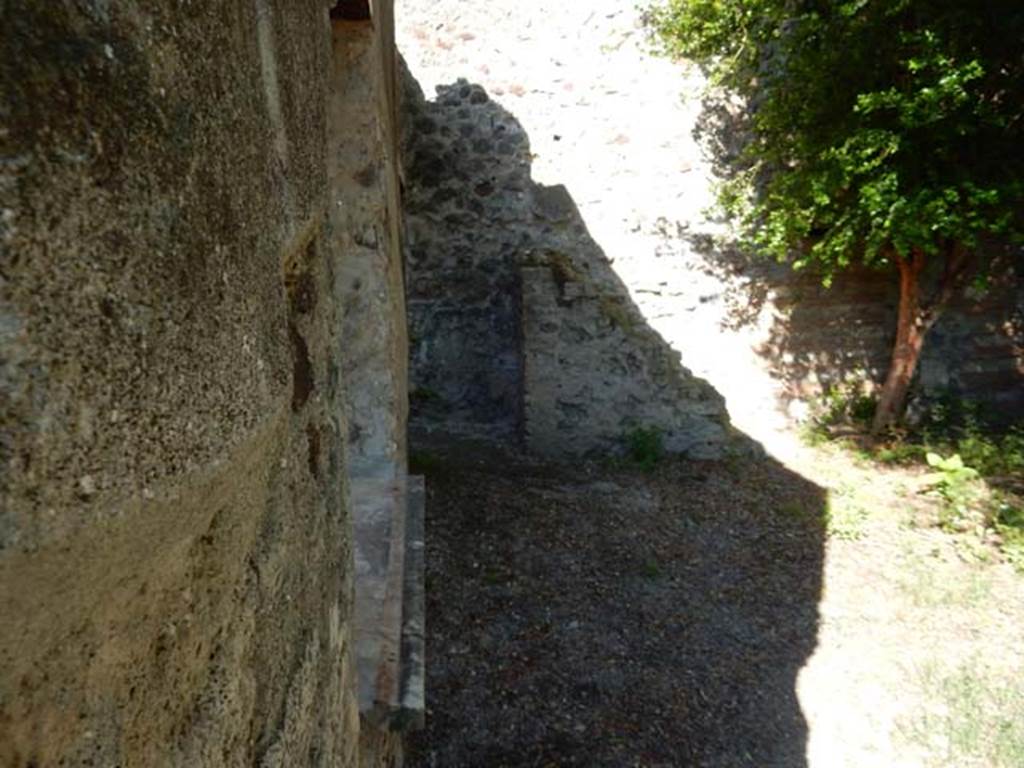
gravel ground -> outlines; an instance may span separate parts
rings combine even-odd
[[[620,461],[541,464],[478,447],[417,452],[418,470],[428,475],[427,532],[427,729],[412,739],[410,761],[413,767],[586,766],[817,768],[1019,767],[1024,753],[1024,654],[1018,641],[1024,624],[1024,579],[989,551],[929,526],[936,502],[920,495],[920,473],[859,463],[839,449],[806,450],[799,472],[770,458],[712,462],[665,459],[650,474]]]
[[[414,739],[412,766],[803,766],[808,731],[795,694],[796,676],[815,646],[823,563],[822,490],[769,459],[746,463],[736,483],[736,467],[721,463],[665,462],[652,473],[604,464],[539,465],[503,456],[492,456],[471,465],[433,458],[428,485],[428,729]]]

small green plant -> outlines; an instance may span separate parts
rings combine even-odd
[[[897,441],[880,448],[873,454],[873,459],[886,464],[905,465],[919,463],[924,457],[926,452],[925,448],[919,445],[902,441]]]
[[[664,455],[663,433],[659,427],[643,427],[637,426],[629,431],[626,436],[626,445],[629,457],[646,472],[651,472]]]
[[[996,414],[982,403],[946,394],[931,403],[916,430],[915,441],[935,452],[960,454],[966,464],[976,469],[983,477],[1010,476],[1024,474],[1024,423],[1001,428]]]
[[[412,390],[409,394],[409,399],[413,404],[426,405],[433,403],[440,403],[445,400],[437,391],[427,387],[421,386]]]
[[[444,466],[443,460],[435,454],[425,451],[421,451],[414,450],[409,452],[408,459],[409,471],[413,474],[429,476],[436,476],[443,472]]]
[[[484,568],[481,573],[482,581],[486,584],[492,586],[497,586],[505,584],[508,580],[507,576],[498,566],[489,565]]]
[[[643,576],[649,579],[654,579],[659,578],[662,574],[662,568],[659,562],[652,555],[643,562],[641,571]]]
[[[864,526],[869,516],[867,509],[860,505],[850,493],[841,490],[830,494],[825,510],[824,519],[826,532],[829,537],[849,541],[857,540],[864,536]]]
[[[872,420],[878,405],[877,401],[873,396],[861,394],[857,394],[849,403],[848,408],[848,412],[852,420],[867,426]]]
[[[800,425],[800,439],[807,445],[811,447],[819,447],[829,442],[831,437],[827,427],[822,426],[818,421],[812,418]]]
[[[998,497],[996,503],[996,511],[994,523],[994,527],[1001,540],[1001,548],[1007,561],[1015,567],[1019,572],[1024,573],[1024,507],[1013,504],[1004,498]]]
[[[788,501],[780,505],[778,511],[781,516],[787,519],[801,521],[809,519],[811,515],[803,504],[793,501]]]
[[[977,518],[978,506],[984,497],[984,487],[979,481],[980,476],[977,470],[964,464],[962,457],[958,454],[945,458],[933,451],[926,454],[927,464],[937,471],[930,475],[928,480],[944,502],[941,524],[944,528],[957,531],[966,531]]]
[[[948,442],[957,435],[971,428],[976,429],[993,419],[994,414],[990,413],[984,404],[970,398],[964,397],[949,391],[944,391],[931,398],[921,416],[917,429],[921,435],[923,442]]]
[[[982,475],[989,477],[1023,475],[1024,471],[1024,428],[1018,426],[999,436],[994,436],[985,432],[977,423],[968,423],[963,430],[963,434],[956,443],[957,450],[971,466],[976,467]]]
[[[815,401],[810,404],[811,417],[805,428],[804,439],[812,445],[820,444],[831,437],[832,428],[846,426],[866,430],[873,418],[877,403],[874,397],[864,393],[862,385],[858,382],[851,381],[844,384],[831,386]]]
[[[990,559],[990,552],[983,541],[994,534],[1005,559],[1024,573],[1024,510],[1018,497],[989,487],[984,481],[981,472],[967,465],[959,453],[946,458],[929,451],[926,456],[928,464],[937,471],[927,478],[943,501],[939,524],[946,530],[961,533],[973,531],[979,539],[960,541],[960,553],[968,559],[984,561]],[[990,460],[987,466],[991,470],[993,466],[1005,467],[1007,462],[1016,460],[1012,455]],[[974,455],[984,461],[989,454],[985,450]]]
[[[862,460],[901,465],[925,463],[933,470],[924,482],[941,502],[938,524],[948,532],[967,535],[956,539],[957,551],[964,560],[982,562],[992,559],[992,545],[997,543],[1005,559],[1024,573],[1024,517],[1019,478],[1024,477],[1024,424],[999,429],[991,411],[982,404],[947,393],[930,401],[914,430],[891,436],[885,443],[866,443],[836,436],[836,425],[855,425],[856,418],[868,417],[869,404],[860,401],[860,388],[849,383],[843,387],[833,387],[813,406],[813,419],[804,426],[804,440],[812,445],[828,443],[852,452]],[[846,502],[838,498],[826,521],[831,535],[846,537],[854,535],[859,523],[856,515],[837,506]]]

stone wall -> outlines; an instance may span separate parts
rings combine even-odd
[[[602,249],[591,237],[573,199],[564,187],[539,185],[532,180],[530,141],[518,121],[479,86],[462,81],[439,87],[435,100],[426,101],[412,80],[407,80],[404,164],[407,184],[406,215],[409,236],[408,287],[410,321],[412,426],[418,435],[497,440],[553,456],[622,450],[627,434],[639,427],[660,429],[668,449],[696,456],[717,456],[732,438],[724,405],[714,390],[683,367],[679,357],[645,321]]]
[[[854,384],[872,388],[881,384],[888,369],[895,332],[899,285],[895,273],[856,268],[837,275],[829,288],[822,285],[821,275],[755,259],[740,251],[705,238],[690,238],[688,243],[671,236],[664,243],[664,254],[682,259],[686,254],[676,252],[680,242],[690,247],[692,256],[705,259],[705,271],[719,281],[720,287],[714,296],[722,327],[729,330],[760,326],[753,348],[777,384],[781,399],[790,403],[793,414],[807,410],[802,404],[835,385]],[[930,402],[950,397],[976,401],[991,420],[1007,423],[1024,418],[1024,250],[990,241],[981,245],[992,266],[990,283],[983,287],[969,284],[955,294],[926,339],[912,393],[911,415]],[[938,279],[937,269],[923,277],[923,295],[932,296]]]
[[[0,398],[0,764],[7,766],[106,765],[272,766],[381,764],[397,759],[391,736],[360,733],[352,645],[352,529],[346,475],[345,375],[353,368],[341,350],[376,347],[376,332],[345,315],[352,288],[346,253],[373,258],[358,240],[396,241],[394,158],[386,133],[364,144],[367,188],[383,190],[384,208],[358,208],[338,219],[329,157],[329,124],[386,109],[382,102],[363,103],[347,116],[333,116],[331,23],[323,0],[254,0],[242,3],[71,3],[16,0],[0,5]],[[385,434],[399,457],[402,413],[398,407]],[[393,385],[377,403],[401,403],[402,370],[391,373]],[[395,271],[385,266],[375,290],[394,291]],[[394,331],[385,347],[401,360],[402,334]],[[390,20],[390,3],[374,2],[384,25]],[[382,305],[398,313],[402,292]],[[360,417],[363,401],[356,399],[348,411]]]
[[[463,436],[516,440],[522,431],[522,347],[520,337],[520,297],[518,265],[532,244],[528,140],[515,119],[494,104],[483,90],[460,82],[442,90],[434,101],[426,101],[412,78],[405,78],[404,129],[405,208],[408,237],[408,283],[412,428],[421,431],[439,430]]]
[[[781,402],[796,417],[807,413],[806,401],[841,381],[880,383],[887,369],[895,326],[896,282],[891,275],[862,271],[838,276],[830,290],[822,287],[820,276],[753,259],[732,246],[661,221],[636,224],[636,240],[617,241],[614,261],[592,237],[571,195],[563,185],[539,185],[532,178],[533,149],[521,124],[480,86],[464,80],[440,86],[429,101],[408,78],[405,129],[406,213],[409,227],[408,286],[411,341],[411,423],[416,435],[499,440],[553,455],[615,450],[634,427],[659,427],[672,449],[693,455],[715,455],[729,435],[721,399],[683,366],[691,365],[712,380],[752,433]],[[986,293],[968,290],[959,295],[928,337],[915,390],[918,403],[946,395],[987,402],[994,417],[1009,422],[1024,415],[1024,271],[1021,252],[986,245],[999,252],[999,278]],[[626,251],[626,246],[651,249],[646,255]]]
[[[525,435],[528,449],[547,455],[617,452],[633,430],[657,428],[665,450],[698,458],[717,457],[730,437],[722,399],[710,386],[689,375],[680,363],[680,356],[647,327],[642,316],[620,293],[606,292],[580,274],[566,275],[549,267],[523,269]]]
[[[759,351],[790,397],[805,398],[844,381],[882,383],[888,368],[895,330],[898,296],[895,275],[857,270],[839,277],[830,289],[823,288],[817,276],[786,273],[773,291],[776,320]],[[914,388],[915,398],[927,401],[950,396],[984,403],[991,418],[1007,423],[1024,417],[1024,253],[1000,248],[996,278],[986,290],[967,288],[958,293],[927,336]]]
[[[826,294],[811,275],[765,269],[727,247],[700,241],[728,239],[727,228],[707,211],[714,203],[716,147],[735,149],[729,133],[718,133],[725,116],[698,69],[651,54],[641,12],[632,4],[613,1],[549,4],[541,18],[510,2],[463,3],[441,23],[431,2],[408,0],[399,19],[400,42],[411,69],[434,103],[421,111],[416,145],[426,150],[408,170],[434,177],[422,186],[410,177],[409,187],[420,241],[412,243],[410,270],[413,306],[438,307],[436,313],[412,311],[419,338],[414,344],[413,379],[419,387],[413,424],[440,424],[452,414],[471,425],[477,413],[468,410],[459,392],[475,397],[485,417],[500,404],[501,382],[459,374],[461,366],[480,367],[472,341],[500,335],[511,342],[504,348],[517,355],[514,322],[494,329],[458,313],[454,298],[445,301],[445,289],[471,297],[489,294],[502,273],[511,291],[501,316],[515,318],[516,274],[488,269],[497,248],[517,252],[516,232],[506,232],[506,214],[515,194],[532,195],[510,162],[495,164],[510,173],[495,185],[501,206],[475,194],[487,190],[494,152],[511,152],[510,142],[472,126],[476,103],[443,104],[460,76],[484,87],[529,133],[529,157],[519,156],[534,181],[567,187],[582,215],[590,237],[597,242],[651,327],[682,355],[682,363],[726,397],[733,423],[768,445],[792,431],[781,404],[867,362],[887,365],[892,295],[873,275],[838,284]],[[929,334],[921,380],[932,393],[943,380],[967,397],[992,398],[1000,412],[1024,398],[1024,346],[1021,342],[1022,269],[1018,268],[1011,291],[1000,291],[1003,298],[964,302]],[[512,378],[523,373],[504,353],[493,358]],[[455,172],[466,178],[458,198],[445,203],[456,192]],[[880,287],[887,296],[881,308],[872,302]],[[484,215],[471,214],[474,199],[487,208]],[[473,234],[459,236],[460,217]],[[446,362],[431,368],[422,362],[433,357]],[[453,336],[472,331],[467,345]],[[435,98],[435,86],[445,84],[445,93]],[[445,153],[464,149],[457,159]],[[458,280],[442,279],[443,270]]]

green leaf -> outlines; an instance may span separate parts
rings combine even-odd
[[[948,471],[963,470],[965,467],[962,459],[959,454],[955,454],[943,462],[942,468]]]

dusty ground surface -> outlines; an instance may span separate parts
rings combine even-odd
[[[701,80],[696,74],[648,54],[638,10],[615,0],[555,4],[508,0],[398,0],[399,45],[428,99],[436,86],[462,78],[483,86],[529,133],[534,181],[565,186],[650,324],[682,354],[683,363],[725,395],[734,424],[767,448],[769,459],[709,464],[662,462],[653,473],[604,463],[544,466],[479,451],[430,451],[420,456],[428,475],[428,729],[414,740],[413,766],[732,766],[838,768],[1024,766],[1024,579],[966,536],[956,539],[928,525],[937,502],[921,495],[919,473],[860,464],[847,453],[802,445],[778,403],[779,389],[753,351],[772,323],[770,299],[739,324],[746,277],[712,268],[690,236],[721,231],[706,215],[713,175],[691,133],[700,114]]]
[[[413,766],[814,766],[1015,766],[1024,746],[1019,723],[1024,714],[1020,636],[1024,621],[1024,580],[1004,564],[970,562],[954,538],[916,524],[932,503],[916,494],[914,474],[902,471],[878,473],[830,450],[821,451],[805,477],[772,459],[706,463],[664,460],[650,473],[622,464],[541,465],[476,450],[419,454],[428,476],[428,728],[413,740]]]

